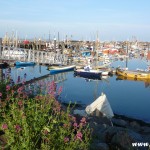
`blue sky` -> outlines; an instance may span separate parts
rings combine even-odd
[[[0,0],[0,37],[4,37],[6,32],[11,35],[12,33],[17,31],[19,38],[35,38],[49,39],[49,32],[52,39],[57,35],[58,31],[61,39],[64,39],[66,34],[69,38],[72,34],[72,39],[89,40],[95,40],[97,31],[99,34],[99,39],[103,41],[106,40],[132,40],[134,35],[138,40],[146,41],[150,41],[150,18],[149,20],[150,10],[149,8],[150,4],[150,0],[52,0]]]

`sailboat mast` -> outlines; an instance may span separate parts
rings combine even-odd
[[[16,32],[16,47],[18,47],[18,42],[17,31]]]
[[[97,61],[96,65],[98,66],[98,42],[99,40],[98,35],[98,31],[97,31],[96,44],[96,50],[95,48],[96,54],[96,63]]]

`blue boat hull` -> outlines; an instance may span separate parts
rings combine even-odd
[[[74,71],[74,75],[77,76],[90,79],[96,79],[100,80],[101,78],[101,72],[97,73],[91,72],[86,72]]]
[[[31,66],[35,65],[35,62],[16,62],[15,65],[18,66]]]

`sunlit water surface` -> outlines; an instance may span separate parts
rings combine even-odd
[[[60,98],[61,101],[70,102],[70,101],[79,103],[85,106],[91,103],[104,92],[106,94],[113,111],[118,114],[127,116],[133,118],[139,119],[150,123],[150,88],[149,83],[145,83],[142,81],[117,80],[116,74],[113,76],[106,79],[100,80],[87,80],[83,78],[78,77],[74,77],[73,72],[60,73],[62,74],[51,75],[41,80],[31,84],[26,87],[34,91],[37,95],[37,88],[39,88],[39,84],[46,85],[47,81],[57,80],[58,87],[62,86],[63,88]],[[44,66],[35,66],[33,67],[11,68],[10,74],[15,83],[18,79],[19,76],[20,82],[25,80],[27,81],[50,73]],[[119,60],[111,64],[111,67],[119,67],[117,66],[126,67],[126,66],[130,69],[138,69],[136,68],[146,69],[147,67],[146,60],[142,59],[131,59],[127,61],[126,60],[122,61]],[[7,69],[2,71],[6,77],[9,72]],[[44,93],[46,91],[43,89]]]

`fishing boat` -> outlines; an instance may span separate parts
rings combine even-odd
[[[132,78],[136,80],[139,79],[137,80],[142,79],[150,79],[150,70],[132,70],[124,69],[119,67],[117,68],[116,69],[116,74],[122,76],[126,78]]]
[[[106,68],[101,68],[101,69],[96,67],[96,69],[91,69],[93,68],[89,65],[85,66],[84,68],[80,69],[74,70],[74,75],[77,76],[78,76],[91,79],[101,79],[101,77],[105,76],[112,75],[112,71],[110,69]]]
[[[71,71],[73,71],[74,70],[76,66],[74,65],[71,65],[67,66],[49,66],[48,69],[50,72],[50,74],[54,74],[62,72]]]
[[[17,66],[31,66],[35,65],[35,62],[29,61],[30,62],[20,61],[16,61],[15,64]]]
[[[82,69],[79,69],[74,71],[74,76],[77,76],[90,79],[94,79],[95,81],[95,79],[100,80],[101,78],[101,72],[100,72],[97,70],[86,71]]]
[[[80,69],[74,70],[74,75],[86,78],[93,79],[101,79],[102,73],[103,72],[97,69],[93,69],[89,66],[85,66],[84,69]]]

